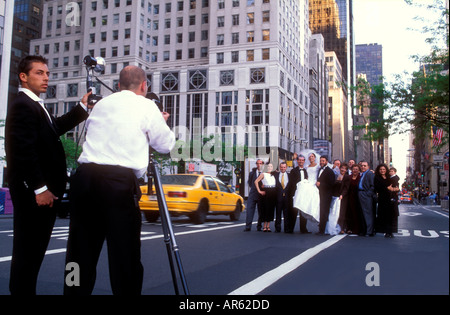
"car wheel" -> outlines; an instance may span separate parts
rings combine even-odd
[[[159,217],[159,212],[157,211],[143,211],[145,217],[147,221],[148,222],[152,223],[156,222]]]
[[[208,212],[208,204],[205,200],[201,201],[198,208],[191,216],[193,223],[198,224],[203,224],[206,220],[206,219]]]
[[[236,206],[234,212],[230,214],[230,217],[231,221],[238,221],[240,218],[241,213],[242,209],[242,206],[240,202],[238,201],[236,204]]]

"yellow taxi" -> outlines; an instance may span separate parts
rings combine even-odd
[[[160,176],[168,208],[171,215],[187,215],[194,223],[199,224],[204,223],[208,214],[223,215],[230,215],[231,221],[238,221],[241,213],[244,209],[244,201],[242,197],[232,191],[219,179],[208,175],[190,174],[173,174]],[[155,222],[159,216],[159,211],[154,184],[152,194],[147,194],[149,186],[145,185],[141,187],[142,196],[139,202],[140,208],[149,222]]]

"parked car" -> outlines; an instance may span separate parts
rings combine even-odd
[[[229,215],[231,220],[235,221],[239,220],[241,212],[244,210],[244,201],[242,197],[235,193],[219,179],[208,175],[186,174],[175,174],[160,176],[168,208],[170,214],[175,216],[182,215],[187,215],[194,223],[199,224],[204,223],[208,214],[212,214],[216,215],[223,214]],[[144,184],[141,188],[142,196],[139,202],[140,208],[149,222],[155,222],[159,216],[159,211],[155,187],[152,190],[152,194],[147,194],[148,190],[148,186]]]
[[[409,194],[402,194],[400,198],[401,203],[411,203],[411,204],[413,203],[413,199],[411,195]]]

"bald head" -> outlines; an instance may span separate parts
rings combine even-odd
[[[136,92],[140,92],[137,94],[141,94],[146,95],[146,75],[144,71],[140,68],[136,66],[127,66],[120,72],[119,83],[120,90],[128,90]],[[142,87],[143,83],[145,83],[145,87]]]

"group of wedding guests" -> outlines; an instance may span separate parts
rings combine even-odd
[[[270,223],[275,220],[275,232],[281,232],[281,217],[284,217],[284,232],[293,233],[297,217],[299,216],[301,234],[310,233],[307,228],[308,220],[318,224],[319,230],[316,234],[321,235],[352,234],[373,236],[377,233],[384,233],[386,237],[391,237],[398,231],[398,202],[399,178],[396,174],[396,169],[385,164],[378,165],[374,171],[369,168],[368,162],[360,161],[357,165],[353,159],[341,164],[341,160],[334,160],[331,165],[326,156],[321,156],[318,160],[315,153],[311,153],[306,157],[299,154],[295,160],[295,166],[288,174],[286,162],[282,162],[279,166],[279,171],[275,171],[271,163],[265,164],[261,159],[257,160],[256,167],[250,172],[248,182],[250,189],[247,205],[246,227],[244,231],[250,231],[256,210],[258,214],[257,230],[271,232]]]

